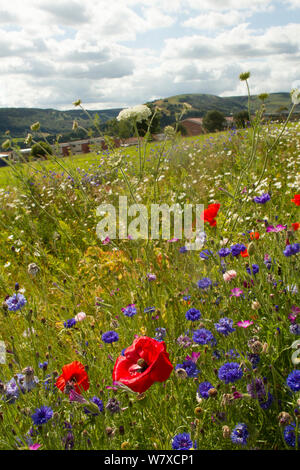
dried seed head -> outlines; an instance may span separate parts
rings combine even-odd
[[[285,412],[282,412],[278,415],[279,425],[290,425],[293,420],[293,419],[289,413]]]
[[[222,432],[223,438],[229,438],[231,433],[230,429],[229,427],[225,425],[225,426],[222,427]]]

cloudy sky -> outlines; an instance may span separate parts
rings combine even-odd
[[[300,87],[300,0],[0,0],[0,107],[30,107],[72,109],[72,102],[80,98],[87,109],[104,109],[130,106],[159,98],[184,93],[207,93],[222,96],[245,95],[245,89],[238,77],[241,72],[251,70],[251,93],[289,91],[296,86]]]

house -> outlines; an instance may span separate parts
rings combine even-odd
[[[99,147],[95,149],[98,150],[100,146],[100,150],[107,150],[108,147],[103,137],[97,137],[99,138],[82,139],[84,140],[72,141],[58,144],[59,152],[60,156],[67,156],[72,155],[85,154],[89,153],[94,150],[93,147]],[[120,147],[120,142],[118,139],[114,139],[114,143],[116,147]],[[54,151],[57,151],[57,146],[53,145]]]
[[[187,118],[179,122],[186,130],[188,136],[194,136],[199,135],[205,133],[205,131],[203,127],[203,118]]]
[[[12,153],[12,158],[17,161],[27,161],[31,154],[31,148],[27,148],[25,149],[13,150]]]

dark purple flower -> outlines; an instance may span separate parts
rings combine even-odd
[[[216,343],[216,341],[212,333],[208,330],[204,328],[197,330],[194,331],[193,337],[193,341],[199,344],[200,344],[204,345],[209,343],[214,344]]]
[[[199,320],[201,318],[201,314],[200,311],[194,308],[191,308],[186,312],[185,317],[186,319],[193,322]]]
[[[175,368],[175,370],[180,369],[184,369],[189,377],[193,377],[191,378],[197,377],[200,372],[200,371],[197,367],[194,361],[190,360],[186,360],[188,361],[185,361],[181,364],[177,364]]]
[[[73,328],[71,327],[75,326],[76,322],[75,318],[71,318],[73,319],[69,319],[65,322],[64,323],[64,327],[67,328]]]
[[[267,193],[262,194],[261,196],[257,196],[253,198],[253,200],[255,203],[264,204],[271,199],[270,195]]]
[[[287,247],[283,250],[283,254],[287,257],[297,254],[300,250],[300,245],[299,243],[295,243],[293,244],[285,246]]]
[[[228,336],[228,334],[234,332],[235,330],[236,329],[232,328],[233,322],[233,320],[229,318],[225,317],[219,320],[219,322],[214,324],[215,327],[218,332],[226,336]]]
[[[246,424],[242,423],[239,423],[233,430],[230,437],[231,437],[231,440],[234,444],[245,445],[247,444],[247,439],[249,435],[248,429]]]
[[[208,399],[209,397],[208,391],[213,388],[214,388],[212,384],[210,382],[206,381],[200,383],[197,391],[197,395],[200,396],[205,399]]]
[[[126,307],[121,309],[124,315],[128,317],[131,317],[137,314],[137,310],[136,309],[135,304],[130,304]]]
[[[111,343],[115,342],[119,340],[119,336],[117,332],[113,331],[109,331],[102,334],[102,341],[104,341],[106,343]]]
[[[188,450],[192,448],[196,449],[196,440],[193,445],[190,434],[186,433],[182,433],[177,435],[173,438],[172,445],[172,449],[177,450]]]
[[[205,289],[209,288],[212,284],[212,282],[210,278],[203,278],[199,280],[197,284],[199,289]]]
[[[35,425],[39,425],[37,426],[44,424],[49,421],[52,417],[53,415],[53,411],[50,407],[44,406],[40,407],[42,408],[37,408],[35,411],[35,412],[31,417]]]
[[[220,368],[218,372],[218,375],[219,379],[225,382],[225,384],[232,383],[238,380],[243,376],[243,372],[241,367],[240,364],[233,362],[229,362],[231,363],[226,363],[222,366]]]
[[[19,293],[15,293],[5,301],[8,307],[8,310],[12,311],[16,311],[19,310],[24,307],[24,306],[27,302],[25,297],[21,294]]]

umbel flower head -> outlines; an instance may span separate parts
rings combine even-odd
[[[292,103],[296,105],[300,103],[300,90],[298,89],[292,89],[290,94],[291,96]]]
[[[239,77],[241,81],[246,81],[249,77],[250,79],[250,72],[248,71],[249,72],[244,72],[239,75]]]
[[[130,120],[128,119],[133,120],[136,122],[142,122],[143,120],[147,120],[151,115],[151,111],[149,107],[145,105],[138,105],[133,107],[122,110],[117,117],[117,121]]]

